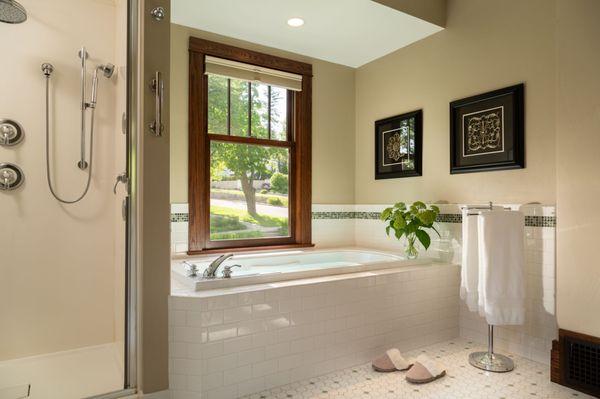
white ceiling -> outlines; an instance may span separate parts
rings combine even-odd
[[[191,27],[340,64],[354,67],[358,67],[439,31],[441,27],[369,0],[172,0],[172,22]],[[305,21],[304,26],[297,28],[288,27],[287,20],[292,17],[302,17]]]

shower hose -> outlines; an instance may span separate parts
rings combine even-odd
[[[92,169],[93,163],[93,153],[94,131],[94,120],[95,108],[91,108],[90,127],[90,146],[89,165],[86,185],[84,190],[80,196],[73,200],[67,200],[60,197],[53,187],[50,168],[50,98],[49,94],[50,76],[46,75],[46,88],[45,92],[46,106],[46,116],[45,120],[46,134],[46,171],[47,181],[50,191],[56,200],[65,204],[73,204],[79,202],[85,197],[89,190],[91,182]]]

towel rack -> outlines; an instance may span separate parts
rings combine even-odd
[[[506,356],[494,352],[494,326],[488,324],[488,349],[484,352],[474,352],[469,355],[469,363],[473,366],[480,369],[492,372],[508,372],[514,370],[514,361]],[[468,217],[469,216],[481,215],[481,210],[493,210],[493,204],[491,200],[487,206],[466,206],[461,209],[469,211],[474,210],[479,210],[475,212],[467,212]],[[502,207],[502,210],[513,210],[509,207]]]
[[[465,210],[469,211],[473,210],[477,210],[477,212],[469,212],[468,211],[467,216],[471,216],[480,215],[482,210],[493,210],[493,202],[489,201],[488,205],[484,206],[480,205],[472,205],[474,206],[469,205],[461,207],[461,210]],[[512,210],[512,208],[508,207],[502,207],[501,210]]]

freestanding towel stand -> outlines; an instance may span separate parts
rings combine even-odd
[[[480,369],[492,372],[508,372],[514,370],[514,362],[506,356],[494,353],[493,344],[494,325],[488,325],[488,348],[487,352],[474,352],[469,355],[469,363],[473,366]]]
[[[494,353],[493,343],[494,327],[493,325],[488,325],[488,348],[487,352],[474,352],[469,355],[469,363],[473,366],[480,369],[492,372],[508,372],[514,370],[514,362],[506,356]],[[493,203],[490,201],[487,207],[476,206],[472,207],[466,207],[467,210],[478,209],[484,209],[493,210]],[[481,213],[477,212],[475,213],[466,213],[469,215],[477,215]],[[511,208],[505,206],[504,210],[510,210]]]

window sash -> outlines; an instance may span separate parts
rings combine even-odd
[[[290,130],[291,132],[292,110],[293,92],[288,90],[286,97],[286,113],[285,117],[286,125],[286,140],[290,142],[291,138]],[[245,136],[232,135],[231,128],[231,78],[227,78],[227,119],[226,123],[227,129],[227,135],[239,137],[243,137]],[[252,82],[248,82],[248,124],[246,137],[252,137],[265,140],[263,139],[252,135],[252,109],[253,105],[252,100]],[[267,128],[269,140],[278,141],[285,141],[272,139],[272,102],[272,86],[268,85],[267,95],[268,97],[267,105],[268,113],[268,124]],[[216,135],[223,136],[221,133],[212,133],[208,131],[206,132],[212,136]],[[264,145],[268,145],[266,141]],[[211,101],[207,100],[208,104]]]

